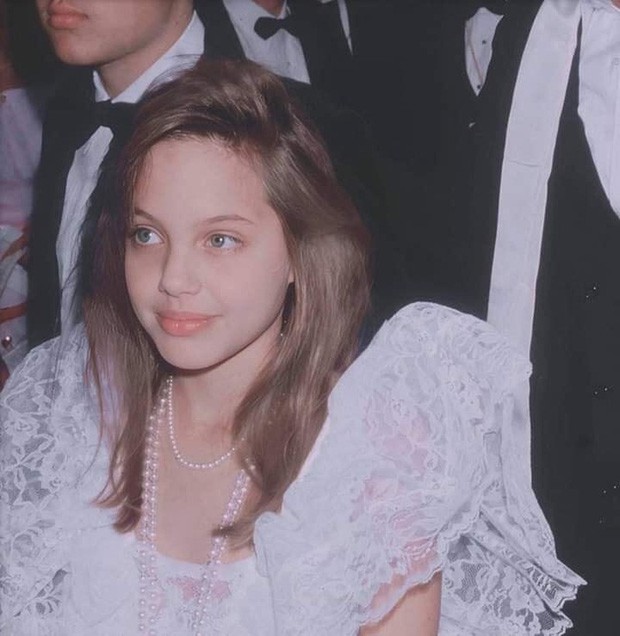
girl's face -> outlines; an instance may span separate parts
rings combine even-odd
[[[125,263],[126,282],[134,312],[164,359],[179,370],[205,370],[235,359],[263,361],[279,337],[282,311],[286,290],[293,277],[283,231],[279,219],[267,202],[261,178],[245,159],[213,141],[188,139],[160,142],[151,151],[137,185],[134,211],[127,243]]]

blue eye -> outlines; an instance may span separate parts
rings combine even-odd
[[[219,249],[226,250],[234,249],[239,245],[240,241],[236,238],[232,236],[224,234],[213,234],[208,238],[208,242],[209,246]]]
[[[156,232],[146,227],[138,227],[133,230],[132,235],[133,241],[139,245],[149,245],[161,243],[161,239]]]

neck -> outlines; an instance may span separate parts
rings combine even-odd
[[[97,69],[103,85],[112,99],[121,93],[135,81],[170,49],[181,36],[189,24],[192,16],[191,6],[183,6],[173,13],[163,26],[158,36],[145,46],[140,49],[121,58],[102,65]]]
[[[235,412],[252,380],[241,383],[242,378],[236,378],[237,382],[232,385],[228,381],[227,374],[219,373],[216,369],[195,374],[185,373],[174,377],[173,395],[175,418],[175,425],[178,430],[184,430],[193,433],[200,433],[216,439],[229,438]]]
[[[284,5],[284,0],[252,0],[259,6],[269,13],[274,16],[278,16],[281,12]]]
[[[237,409],[273,351],[274,345],[279,339],[279,320],[256,341],[229,359],[211,368],[195,372],[182,372],[175,375],[174,386],[175,418],[178,428],[202,433],[216,439],[229,436]]]

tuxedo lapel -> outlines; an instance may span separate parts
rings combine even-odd
[[[195,9],[205,28],[205,56],[212,58],[239,59],[246,59],[242,46],[222,0],[195,0]]]
[[[343,103],[351,103],[355,88],[353,59],[348,44],[340,16],[338,4],[335,0],[323,4],[317,0],[289,0],[289,7],[292,15],[296,17],[299,31],[299,39],[303,50],[311,85],[337,97]]]
[[[56,244],[64,203],[67,177],[71,167],[76,148],[82,145],[86,131],[82,130],[80,114],[94,98],[91,71],[84,69],[69,69],[55,97],[50,100],[43,129],[43,140],[40,165],[36,180],[35,197],[31,222],[31,234],[29,246],[27,323],[29,346],[35,346],[57,334],[60,326],[60,299],[59,280],[56,253]]]

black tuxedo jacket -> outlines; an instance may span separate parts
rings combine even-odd
[[[398,242],[393,237],[381,173],[365,124],[361,117],[316,88],[290,80],[284,80],[289,92],[302,106],[323,136],[330,151],[339,179],[356,204],[374,239],[375,282],[373,288],[373,309],[368,325],[368,334],[408,299],[409,287]],[[55,98],[51,100],[44,124],[41,162],[35,190],[35,201],[31,223],[30,260],[28,273],[29,289],[27,320],[30,346],[34,346],[58,334],[60,329],[60,295],[55,246],[61,218],[67,177],[74,155],[73,137],[80,134],[74,124],[77,114],[94,96],[90,69],[66,68]],[[205,55],[212,57],[241,58],[243,54],[236,33],[220,0],[198,0],[197,9],[205,25]],[[98,212],[96,199],[88,212],[83,233],[84,249],[87,250]],[[123,140],[118,135],[112,145],[119,148]]]

